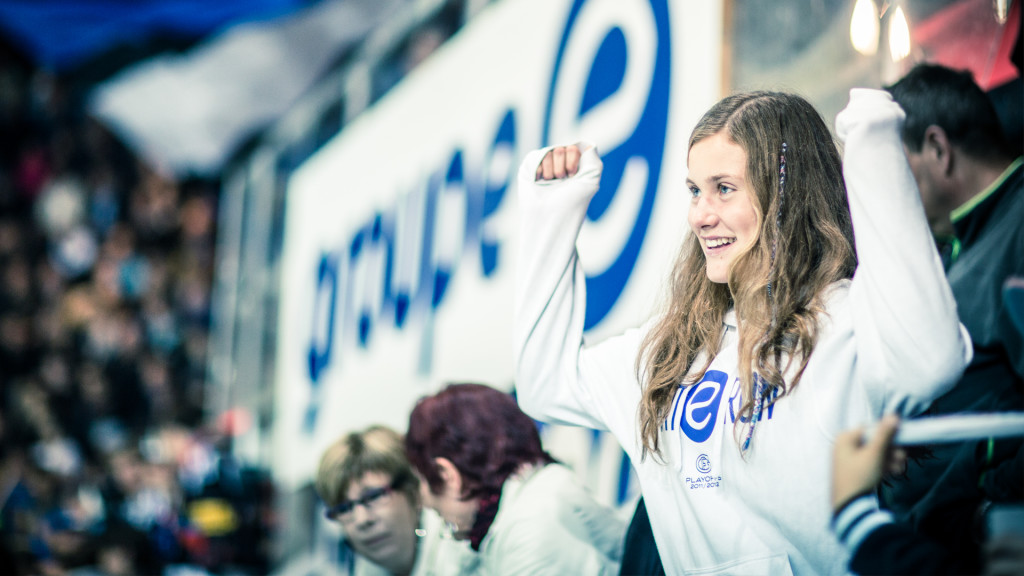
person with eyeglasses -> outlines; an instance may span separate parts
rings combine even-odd
[[[340,571],[355,576],[400,575],[437,575],[450,576],[474,573],[476,558],[466,545],[446,537],[441,519],[432,511],[422,507],[419,495],[419,480],[413,473],[405,454],[402,436],[392,429],[382,426],[372,426],[364,430],[352,432],[339,439],[326,450],[321,458],[315,484],[316,490],[325,506],[325,516],[340,525],[345,540],[354,553]]]

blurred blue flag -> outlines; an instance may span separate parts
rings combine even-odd
[[[154,38],[175,38],[196,40],[235,24],[273,19],[291,13],[312,3],[308,0],[142,0],[2,0],[0,4],[0,33],[9,43],[22,51],[37,64],[59,72],[70,69],[109,50],[123,46],[142,45]]]

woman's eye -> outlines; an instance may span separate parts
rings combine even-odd
[[[694,186],[692,186],[688,188],[690,192],[692,198],[698,198],[700,194],[700,189]]]
[[[719,185],[719,190],[720,194],[725,195],[726,195],[734,191],[734,189],[726,185],[722,184],[723,185]]]

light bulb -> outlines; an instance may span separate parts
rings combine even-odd
[[[1007,20],[1008,14],[1008,4],[1007,0],[993,0],[993,7],[994,5],[996,19],[999,24],[1005,24]]]
[[[859,53],[870,56],[876,54],[880,32],[878,9],[873,0],[857,0],[852,14],[850,28],[850,37],[852,45]]]
[[[890,54],[893,62],[898,62],[910,55],[910,41],[909,26],[901,6],[897,7],[890,18],[889,23],[889,42]]]

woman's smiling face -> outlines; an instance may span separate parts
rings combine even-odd
[[[749,186],[746,176],[747,156],[745,151],[722,131],[699,141],[691,147],[688,157],[688,171],[687,186],[692,196],[688,214],[689,225],[699,240],[707,263],[706,272],[710,281],[717,283],[727,283],[732,261],[753,244],[758,235],[759,223],[752,199],[754,192]]]

